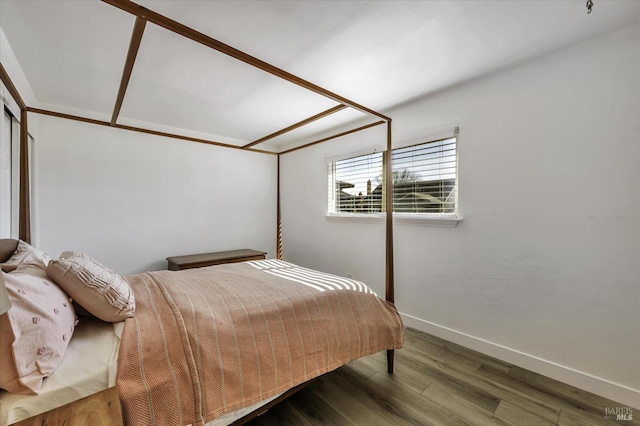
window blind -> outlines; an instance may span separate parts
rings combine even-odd
[[[382,186],[383,154],[379,152],[336,161],[329,163],[329,213],[347,212],[352,213],[373,213],[382,211]]]
[[[457,213],[457,138],[453,137],[392,150],[393,210],[398,213]],[[383,173],[385,157],[381,152],[329,162],[328,166],[329,186],[329,213],[380,213],[385,211],[386,184]]]
[[[394,212],[405,213],[456,213],[457,183],[457,166],[456,137],[392,150],[392,156],[393,204]]]

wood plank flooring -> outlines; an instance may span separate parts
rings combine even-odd
[[[276,425],[382,425],[503,425],[532,426],[537,425],[584,426],[617,425],[640,425],[640,410],[633,409],[633,421],[606,419],[605,407],[624,407],[624,405],[508,364],[471,350],[410,328],[405,328],[405,347],[395,353],[395,374],[386,374],[386,357],[384,352],[357,360],[317,379],[304,389],[247,424],[251,426]]]

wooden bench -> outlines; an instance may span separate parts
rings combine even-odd
[[[262,260],[266,258],[266,252],[249,249],[236,250],[199,254],[170,257],[166,258],[168,262],[168,269],[174,271],[230,263],[240,262],[252,260]]]

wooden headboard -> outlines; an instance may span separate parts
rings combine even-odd
[[[4,262],[9,259],[16,249],[18,244],[18,240],[12,239],[0,239],[0,263]]]

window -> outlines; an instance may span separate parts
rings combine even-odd
[[[394,187],[393,194],[393,206],[394,212],[403,213],[456,213],[457,184],[456,180],[457,170],[456,137],[448,139],[392,150],[392,178]]]
[[[392,150],[393,212],[425,216],[432,214],[457,214],[457,137],[443,139]],[[379,152],[330,162],[328,166],[329,188],[329,214],[339,215],[342,213],[377,214],[384,213],[386,206],[386,183],[383,175],[384,153]]]
[[[383,153],[379,152],[336,161],[329,163],[329,213],[336,213],[345,212],[352,213],[374,213],[382,211],[383,201],[382,187]]]

